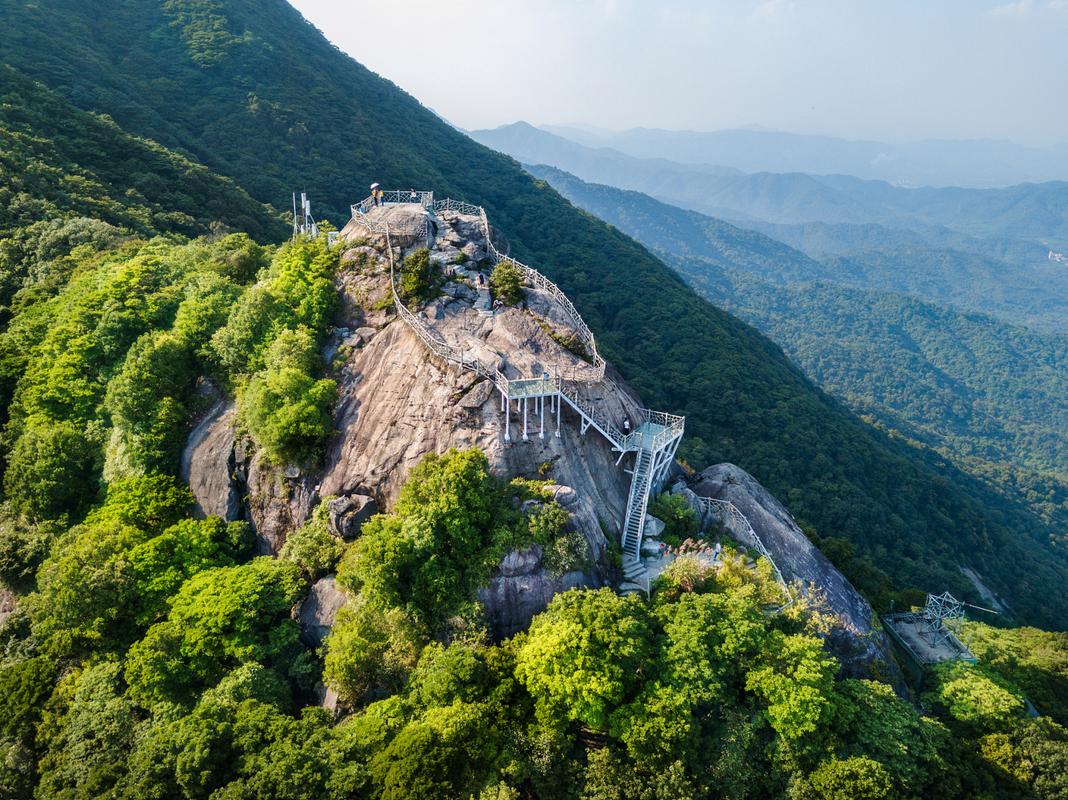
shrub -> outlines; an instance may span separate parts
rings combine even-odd
[[[319,445],[333,429],[329,413],[337,394],[336,383],[329,379],[316,380],[309,372],[318,359],[313,338],[306,330],[288,331],[282,332],[268,350],[265,369],[250,379],[238,395],[238,409],[240,421],[271,461],[311,461],[317,457]]]
[[[677,547],[685,540],[693,537],[698,533],[699,525],[696,514],[683,497],[677,494],[663,493],[654,499],[649,505],[649,513],[664,522],[665,526],[662,537],[663,541],[670,546]]]
[[[523,274],[516,264],[509,260],[502,260],[496,264],[490,277],[490,284],[493,289],[495,297],[507,305],[517,305],[523,298]]]
[[[980,666],[954,660],[941,663],[933,668],[935,680],[931,689],[924,693],[924,701],[941,709],[952,719],[965,728],[975,732],[986,733],[1006,729],[1023,716],[1025,708],[1022,696],[1008,681]]]
[[[431,299],[437,287],[437,276],[429,259],[429,249],[421,248],[407,256],[403,261],[400,267],[399,294],[404,302],[423,301]]]
[[[425,629],[401,610],[395,608],[384,611],[372,608],[360,597],[341,608],[326,644],[324,677],[345,703],[355,703],[396,692],[403,687],[409,673],[415,666],[426,637]]]
[[[311,518],[299,529],[289,534],[280,552],[280,557],[296,564],[309,581],[314,581],[333,570],[344,552],[345,544],[330,532],[327,518],[328,508],[326,499],[315,509]]]

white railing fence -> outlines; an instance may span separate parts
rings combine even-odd
[[[789,601],[791,597],[788,586],[774,559],[747,518],[731,501],[695,495],[704,510],[717,519],[731,532],[743,540],[746,545],[754,549],[769,562],[777,582],[783,590]]]

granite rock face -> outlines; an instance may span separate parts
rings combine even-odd
[[[218,401],[207,413],[191,433],[181,459],[181,476],[189,485],[195,499],[195,512],[199,517],[218,516],[228,521],[243,520],[249,522],[256,534],[256,554],[277,554],[288,533],[305,523],[318,498],[313,481],[293,465],[283,466],[267,464],[247,439],[236,436],[234,407],[231,401]]]
[[[347,602],[347,595],[336,585],[335,576],[328,575],[315,582],[306,598],[302,602],[297,613],[297,619],[301,629],[301,638],[309,647],[318,648],[329,633],[339,611]]]
[[[904,679],[892,654],[889,638],[878,624],[875,613],[869,604],[803,533],[784,506],[751,475],[733,464],[719,464],[706,469],[693,478],[687,487],[677,485],[673,489],[693,500],[696,495],[730,501],[747,519],[769,552],[788,583],[800,582],[803,587],[814,587],[824,600],[824,609],[837,618],[837,624],[826,639],[828,649],[841,660],[844,677],[878,677],[888,681],[900,692],[904,693]],[[744,542],[745,534],[739,530],[735,535]]]
[[[198,423],[188,438],[180,460],[180,475],[188,484],[195,497],[195,512],[198,517],[218,516],[228,521],[239,519],[241,515],[240,499],[234,478],[235,410],[232,401],[218,400]]]
[[[482,595],[493,632],[502,637],[524,628],[556,592],[578,585],[603,586],[611,577],[605,533],[616,536],[627,500],[629,476],[608,443],[594,429],[581,436],[577,418],[569,409],[557,410],[531,402],[526,409],[526,438],[523,411],[513,402],[508,412],[511,441],[505,441],[505,415],[493,383],[436,358],[392,307],[383,237],[371,235],[351,222],[340,235],[350,246],[343,255],[337,284],[342,300],[330,351],[340,396],[334,413],[334,429],[320,473],[265,463],[248,440],[234,434],[234,407],[225,403],[202,420],[188,444],[185,472],[203,513],[245,519],[255,528],[259,553],[278,553],[287,535],[306,521],[321,498],[332,498],[328,515],[332,532],[345,539],[358,538],[362,524],[376,511],[391,509],[411,469],[429,453],[479,446],[496,474],[553,480],[556,499],[571,512],[571,528],[583,535],[592,561],[585,571],[551,576],[538,553],[511,554]],[[512,378],[538,376],[551,369],[579,381],[594,368],[558,343],[572,334],[569,319],[542,290],[527,288],[526,307],[507,307],[486,315],[473,307],[477,274],[472,270],[488,256],[477,217],[438,217],[435,250],[457,260],[463,252],[467,263],[447,266],[452,278],[441,297],[413,311],[432,321],[441,335]],[[635,418],[639,401],[625,386],[583,383],[581,391],[621,424],[623,417]],[[413,233],[409,238],[392,237],[401,257],[426,243]],[[386,212],[415,231],[417,220],[403,207]]]

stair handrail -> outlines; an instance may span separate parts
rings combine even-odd
[[[565,311],[593,362],[594,371],[589,382],[596,383],[604,378],[606,366],[604,358],[598,354],[594,335],[566,294],[552,281],[534,268],[500,252],[493,243],[487,216],[484,207],[451,198],[433,200],[433,192],[416,192],[418,200],[413,200],[402,190],[387,190],[382,193],[381,204],[419,203],[427,211],[449,211],[477,217],[486,242],[487,252],[495,262],[508,261],[516,266],[523,275],[526,282],[550,295]],[[352,219],[360,219],[366,223],[373,222],[366,216],[375,205],[374,197],[370,197],[350,206]],[[380,234],[382,229],[368,226]],[[429,220],[427,220],[428,237],[429,242]]]
[[[463,349],[450,344],[431,327],[424,322],[419,315],[411,311],[401,299],[397,286],[395,260],[389,225],[386,221],[378,222],[365,217],[355,218],[369,229],[385,236],[390,268],[390,288],[394,307],[403,321],[412,329],[427,348],[440,357],[493,382],[498,389],[507,392],[508,380],[498,368],[490,369],[473,357],[468,358]]]
[[[715,514],[721,514],[738,522],[743,528],[754,544],[756,549],[760,555],[767,559],[770,564],[777,582],[783,590],[787,598],[791,597],[787,584],[774,559],[744,513],[739,510],[731,500],[725,500],[698,495],[694,495],[707,512]]]
[[[598,382],[604,378],[606,363],[597,350],[595,337],[577,309],[560,287],[536,269],[500,252],[493,243],[488,218],[484,207],[449,198],[433,201],[433,211],[449,211],[478,217],[486,243],[487,252],[496,264],[505,261],[514,264],[524,277],[524,281],[550,295],[565,311],[580,340],[588,352],[593,364],[595,377],[588,382]]]

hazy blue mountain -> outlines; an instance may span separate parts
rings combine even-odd
[[[1062,432],[1068,428],[1068,337],[1038,333],[982,315],[968,314],[891,292],[831,284],[845,268],[838,259],[824,264],[764,235],[657,201],[639,193],[590,184],[553,168],[530,167],[574,203],[618,227],[661,254],[696,290],[756,325],[773,338],[820,385],[881,424],[944,455],[995,487],[1028,503],[1062,527],[1068,526],[1068,442]]]
[[[1013,322],[1053,331],[1068,331],[1068,267],[1045,259],[1045,252],[1009,241],[1000,248],[1009,256],[1028,255],[1028,259],[1003,259],[983,254],[983,242],[959,233],[929,228],[919,231],[875,225],[829,225],[814,222],[803,226],[762,225],[770,234],[793,233],[783,238],[817,256],[812,257],[761,233],[662,202],[641,193],[597,184],[588,184],[567,173],[549,167],[527,167],[578,204],[654,248],[679,256],[697,256],[728,268],[745,271],[765,281],[782,284],[823,280],[854,287],[898,292],[965,310],[994,314]],[[939,239],[975,249],[965,250],[938,244]]]
[[[639,191],[666,202],[737,222],[872,224],[916,230],[939,228],[982,238],[1010,237],[1037,245],[1045,243],[1057,249],[1068,249],[1068,183],[1021,184],[1000,189],[934,188],[904,188],[881,181],[864,180],[846,175],[818,175],[799,173],[726,174],[723,168],[661,160],[638,159],[611,149],[593,149],[522,123],[471,133],[475,139],[522,161],[555,166],[588,181]]]
[[[717,163],[747,172],[806,172],[820,174],[846,174],[908,186],[950,186],[995,187],[1030,181],[1068,180],[1068,149],[1061,145],[1047,148],[1029,147],[1005,140],[929,140],[895,143],[752,129],[732,129],[706,132],[637,128],[621,131],[546,125],[543,129],[591,147],[609,147],[638,158],[666,158],[685,163]]]

